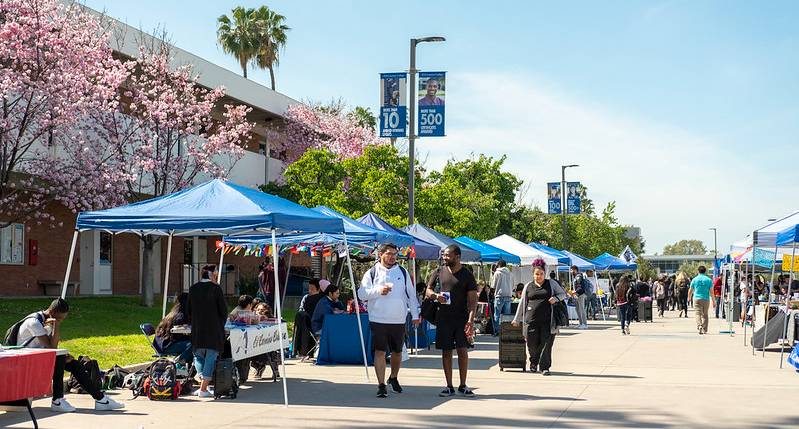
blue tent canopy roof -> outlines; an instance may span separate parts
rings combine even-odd
[[[795,225],[785,229],[777,234],[776,243],[778,246],[791,245],[794,243],[797,243],[797,237],[799,237],[799,225]]]
[[[372,246],[376,244],[389,242],[401,247],[412,246],[413,238],[404,234],[401,235],[377,229],[350,218],[326,206],[318,206],[310,210],[318,212],[324,215],[338,218],[343,221],[347,242],[354,245],[367,246]],[[345,234],[337,233],[296,233],[277,236],[278,245],[285,245],[302,243],[325,244],[334,244],[343,243]],[[227,241],[232,244],[271,244],[271,237],[262,234],[248,235],[230,237]]]
[[[358,219],[358,221],[374,228],[392,233],[409,237],[414,241],[414,248],[416,259],[425,260],[435,260],[439,259],[440,247],[436,245],[427,242],[423,240],[412,236],[396,228],[372,212]]]
[[[461,250],[461,260],[464,262],[480,262],[480,253],[466,246],[462,245],[451,238],[423,225],[416,223],[418,224],[409,225],[401,229],[418,239],[422,240],[435,245],[442,249],[452,245],[458,245]]]
[[[194,236],[209,235],[228,235],[259,231],[264,232],[273,229],[278,233],[300,232],[337,233],[344,231],[343,223],[340,218],[328,216],[279,197],[224,181],[215,179],[179,192],[111,209],[79,213],[75,229],[82,230],[96,229],[114,232],[130,232],[140,234],[168,235],[172,232],[176,235]]]
[[[596,270],[596,265],[592,262],[586,258],[574,253],[564,250],[560,251],[569,258],[568,266],[563,266],[559,267],[559,271],[568,271],[571,265],[577,266],[581,270]]]
[[[490,245],[467,236],[461,236],[454,239],[457,242],[461,244],[477,251],[480,253],[482,262],[494,263],[503,260],[510,264],[520,265],[521,261],[520,257]]]
[[[633,263],[628,264],[622,259],[608,253],[604,253],[593,259],[593,261],[596,265],[596,269],[602,271],[611,270],[609,271],[633,270],[637,270],[637,264]]]
[[[570,264],[570,258],[562,251],[543,245],[539,243],[532,242],[527,245],[545,254],[557,259],[558,263],[566,264]]]

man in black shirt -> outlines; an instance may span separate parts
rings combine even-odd
[[[438,270],[432,273],[427,282],[427,297],[435,299],[440,303],[436,323],[436,348],[442,350],[442,361],[447,387],[438,395],[442,397],[453,396],[456,391],[453,386],[452,379],[452,366],[453,349],[457,349],[459,366],[460,384],[457,390],[461,395],[471,397],[475,395],[466,384],[468,369],[468,347],[474,334],[474,317],[476,312],[478,297],[477,292],[478,288],[472,273],[461,265],[461,249],[456,245],[452,245],[444,249],[442,256],[443,264]],[[439,285],[439,292],[435,290]]]

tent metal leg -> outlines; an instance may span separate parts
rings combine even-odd
[[[76,229],[74,232],[68,261],[65,275],[62,288],[61,297],[64,300],[66,296],[68,283],[74,257],[74,254],[78,237],[80,232]]]
[[[170,266],[172,247],[173,237],[174,231],[171,231],[168,239],[166,261],[165,274],[163,290],[162,318],[165,317],[167,304],[168,294],[168,283],[170,272]]]
[[[351,286],[356,313],[356,317],[364,365],[367,381],[370,381],[370,377],[368,367],[368,362],[366,354],[363,332],[359,308],[359,300],[357,294],[357,290],[352,268],[349,248],[345,232],[343,235],[343,239],[346,255],[347,265],[351,282]]]
[[[274,270],[274,279],[276,288],[274,305],[277,322],[279,325],[279,340],[281,363],[284,399],[284,406],[288,408],[287,380],[287,376],[285,368],[285,358],[284,345],[282,331],[282,310],[279,290],[278,253],[276,238],[276,233],[274,229],[271,230],[272,250],[272,254]]]
[[[224,238],[222,240],[222,245],[220,253],[220,258],[217,277],[217,283],[221,288],[221,280],[223,268],[223,264],[225,252],[226,250]]]

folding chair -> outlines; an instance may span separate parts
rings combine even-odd
[[[314,346],[305,354],[301,360],[301,362],[304,362],[312,356],[319,348],[319,339],[314,333],[312,329],[312,323],[310,315],[306,313],[301,319],[302,327],[308,334],[314,342]]]
[[[148,323],[140,323],[140,329],[145,336],[148,343],[151,347],[155,353],[151,356],[157,358],[164,357],[168,357],[169,355],[163,353],[162,351],[158,350],[154,342],[155,333],[155,329],[152,324]]]

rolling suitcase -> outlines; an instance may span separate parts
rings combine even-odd
[[[232,399],[236,398],[238,391],[238,371],[234,361],[230,358],[221,358],[216,361],[216,363],[213,380],[214,388],[214,397],[216,398],[227,397]]]
[[[499,361],[500,371],[504,371],[505,368],[510,368],[521,369],[525,373],[527,360],[526,355],[526,345],[521,327],[513,327],[510,322],[503,322],[500,324],[499,341]]]

